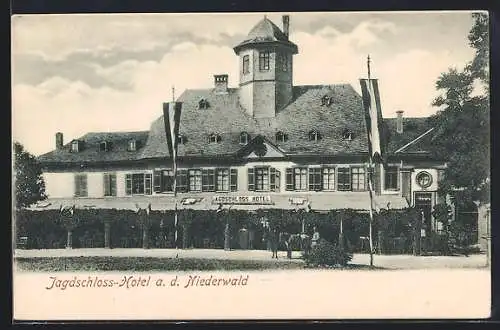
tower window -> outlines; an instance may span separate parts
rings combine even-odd
[[[243,55],[243,74],[248,74],[250,71],[250,67],[249,69],[250,63],[249,55],[245,55],[244,57]]]
[[[265,71],[269,70],[270,53],[266,51],[267,52],[260,52],[259,55],[259,70],[261,71]]]
[[[221,142],[221,136],[219,134],[215,134],[213,133],[209,135],[208,140],[209,143],[217,143]]]
[[[209,102],[207,100],[203,99],[202,98],[199,102],[199,109],[208,109],[210,106]]]
[[[312,141],[317,141],[321,140],[322,137],[321,136],[319,132],[315,130],[311,130],[313,131],[309,132],[309,140]]]
[[[283,133],[284,132],[280,131],[278,133],[277,131],[275,138],[276,138],[276,142],[285,142],[289,139],[288,138],[287,134]]]
[[[249,134],[245,132],[242,132],[240,135],[240,144],[244,145],[248,144],[249,136]]]

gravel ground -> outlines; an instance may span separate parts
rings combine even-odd
[[[186,250],[166,249],[105,249],[96,248],[92,249],[70,249],[28,250],[15,250],[14,258],[20,257],[32,258],[41,257],[90,257],[94,256],[127,257],[141,257],[172,258],[176,257],[183,258],[201,258],[220,259],[243,260],[271,260],[271,252],[258,250],[240,250],[228,251],[212,249],[190,249]],[[486,255],[455,256],[422,256],[400,255],[374,255],[374,265],[380,267],[390,269],[421,269],[452,268],[479,268],[486,267],[487,263]],[[367,254],[354,254],[351,264],[369,265],[371,257]],[[280,251],[278,261],[291,261],[286,258],[286,252]],[[300,252],[294,252],[292,256],[293,260],[300,262]]]

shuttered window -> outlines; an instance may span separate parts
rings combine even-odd
[[[104,183],[103,181],[104,189],[104,196],[116,196],[116,174],[108,173],[104,173],[103,177]]]
[[[230,190],[233,191],[237,191],[238,187],[237,184],[238,178],[238,174],[237,169],[231,169],[230,172]]]
[[[169,169],[165,170],[158,170],[154,171],[153,176],[153,186],[154,192],[158,193],[165,192],[173,192],[174,177],[173,170]]]
[[[193,169],[188,171],[189,178],[188,176],[189,184],[189,191],[197,192],[198,191],[202,191],[202,170],[198,169]]]
[[[335,168],[331,167],[327,167],[323,168],[323,179],[322,177],[323,183],[323,190],[330,191],[335,190]]]
[[[294,168],[294,189],[304,191],[302,190],[307,190],[307,168]]]
[[[202,172],[202,191],[207,192],[215,191],[215,170],[213,169],[203,169]],[[191,189],[191,184],[190,186],[190,191]]]
[[[264,168],[255,168],[255,190],[258,191],[269,191],[270,185],[269,170],[270,169],[266,167]]]
[[[385,191],[386,190],[398,190],[399,188],[399,184],[398,179],[399,175],[398,168],[396,167],[389,167],[385,169],[384,182]]]
[[[126,174],[126,195],[144,194],[149,195],[152,193],[152,173],[135,173],[133,174]]]
[[[280,191],[280,173],[278,169],[267,167],[258,167],[254,168],[248,168],[248,191]]]
[[[339,168],[337,169],[338,173],[338,179],[337,177],[338,185],[338,190],[341,191],[347,191],[351,190],[351,180],[350,175],[351,173],[349,168]]]
[[[230,179],[229,174],[229,169],[225,168],[223,169],[217,169],[216,172],[216,190],[219,191],[229,191],[229,183]]]
[[[87,182],[87,175],[85,174],[75,174],[75,197],[87,197],[88,195]]]
[[[310,168],[309,171],[309,190],[312,191],[321,191],[322,189],[322,169],[320,168]]]

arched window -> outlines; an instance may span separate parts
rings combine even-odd
[[[209,102],[205,99],[201,99],[199,102],[199,109],[208,109],[210,106]]]
[[[136,151],[137,147],[137,143],[135,139],[131,139],[133,140],[129,140],[128,145],[128,151]]]
[[[281,131],[277,132],[275,136],[276,142],[286,142],[288,139],[288,135]]]
[[[321,99],[321,105],[324,106],[329,106],[331,105],[333,101],[332,102],[332,98],[327,95],[324,95]]]
[[[312,141],[316,141],[321,140],[322,137],[321,136],[319,132],[315,130],[313,130],[309,132],[309,140]]]
[[[344,129],[342,133],[342,139],[345,140],[350,141],[352,140],[354,136],[352,131],[348,129]]]
[[[240,142],[238,142],[242,145],[244,145],[248,144],[249,138],[249,134],[246,132],[242,132],[240,135]]]
[[[209,143],[217,143],[221,142],[221,136],[218,134],[213,133],[209,135],[208,140]]]
[[[99,147],[99,151],[104,152],[108,151],[108,147],[109,147],[107,142],[106,141],[102,141],[101,143],[100,141]]]

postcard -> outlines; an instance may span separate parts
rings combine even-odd
[[[490,153],[489,60],[488,12],[465,11],[341,12],[17,15],[12,17],[12,63],[13,201],[13,321],[41,320],[273,320],[489,318],[491,306]]]

